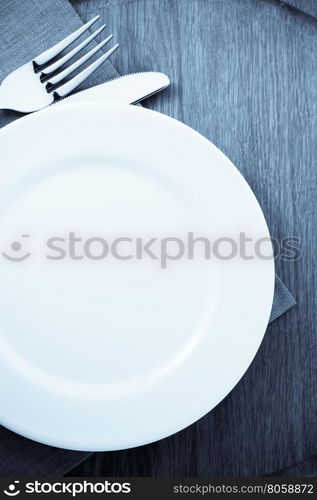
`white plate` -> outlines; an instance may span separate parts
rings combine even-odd
[[[89,242],[90,237],[104,238],[108,243],[119,237],[143,238],[186,237],[189,232],[212,239],[222,237],[238,238],[240,231],[255,239],[269,235],[263,214],[250,188],[234,166],[214,145],[190,128],[161,114],[136,107],[87,103],[57,106],[17,121],[0,132],[0,208],[0,272],[1,424],[31,439],[59,447],[82,450],[113,450],[137,446],[163,438],[193,423],[220,402],[239,380],[253,359],[265,332],[272,304],[274,277],[273,260],[235,258],[224,261],[214,256],[207,262],[197,244],[194,259],[168,260],[166,269],[161,269],[161,262],[147,255],[142,259],[118,260],[112,255],[95,261],[88,255],[101,256],[103,242]],[[53,237],[66,238],[57,245],[65,250],[65,259],[51,260],[46,257],[62,255],[61,251],[47,249],[46,240]],[[77,260],[69,256],[68,236],[72,232],[83,240],[75,248]],[[121,255],[135,253],[128,240],[117,247]],[[225,245],[219,252],[224,256]],[[7,259],[24,259],[16,262]]]

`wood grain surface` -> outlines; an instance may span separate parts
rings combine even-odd
[[[209,138],[229,156],[251,185],[265,213],[272,235],[277,238],[292,236],[300,237],[302,242],[302,258],[296,262],[276,261],[277,272],[297,299],[298,306],[270,325],[256,358],[241,381],[220,405],[197,423],[170,438],[136,449],[94,455],[70,474],[77,475],[140,476],[250,476],[267,474],[290,467],[317,453],[316,416],[317,412],[316,252],[317,124],[317,22],[282,2],[264,0],[75,0],[71,2],[84,21],[99,13],[122,46],[111,59],[120,73],[150,70],[166,71],[172,81],[172,87],[163,94],[149,100],[146,105],[183,121]]]
[[[316,0],[285,0],[284,4],[290,5],[306,13],[307,14],[317,18],[317,4]]]

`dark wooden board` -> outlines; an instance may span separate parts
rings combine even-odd
[[[290,5],[306,13],[307,14],[317,18],[317,4],[316,0],[285,0],[285,3]]]

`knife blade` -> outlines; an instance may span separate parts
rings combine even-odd
[[[164,89],[169,86],[170,82],[169,78],[165,74],[158,72],[140,72],[119,77],[109,81],[71,95],[57,102],[56,104],[62,103],[93,102],[99,101],[106,102],[113,102],[127,104],[134,104]]]

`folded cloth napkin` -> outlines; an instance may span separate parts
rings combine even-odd
[[[0,4],[0,82],[12,70],[34,57],[79,27],[82,22],[67,0],[34,0],[30,2],[22,2],[18,0],[7,0]],[[0,426],[0,476],[60,476],[70,470],[89,455],[88,453],[69,451],[43,445],[24,438]],[[270,321],[275,319],[294,305],[295,301],[290,293],[280,280],[276,277],[274,301]],[[118,76],[117,72],[108,60],[81,86],[81,89],[97,84]],[[0,111],[0,127],[21,116],[17,113],[9,111]]]

